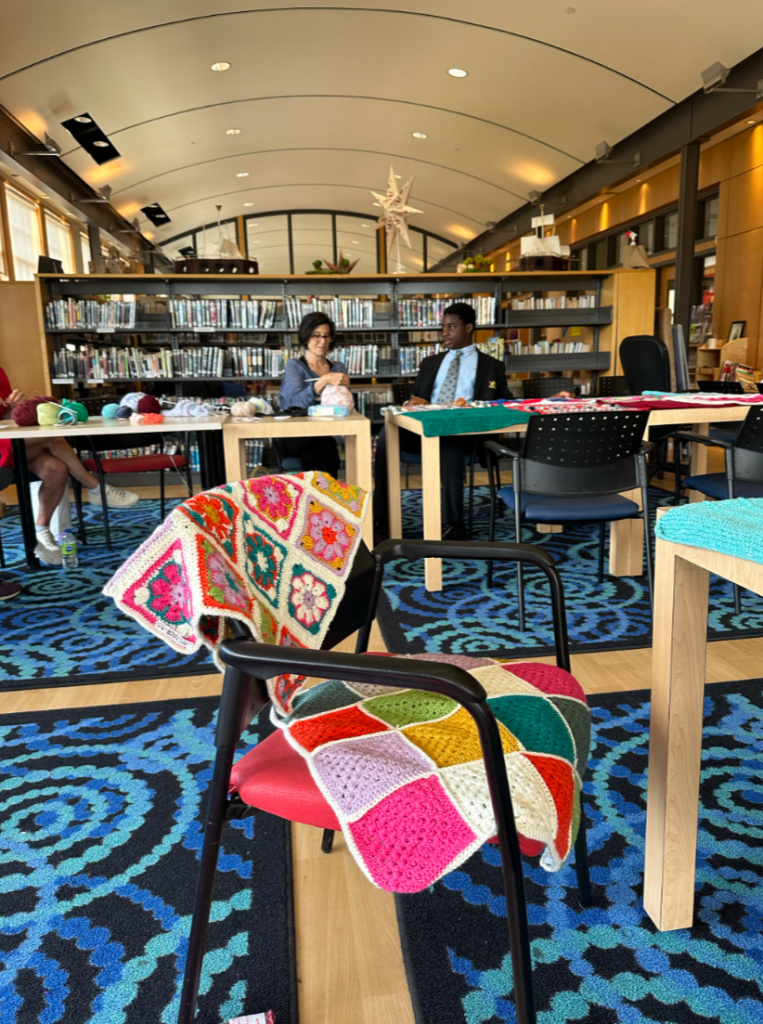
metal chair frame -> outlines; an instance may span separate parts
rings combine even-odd
[[[371,564],[368,550],[363,545],[357,556],[370,564],[357,578],[349,600],[349,586],[337,615],[349,620],[330,629],[332,645],[359,629],[355,654],[278,647],[254,642],[240,623],[232,623],[236,637],[222,644],[220,654],[226,667],[215,738],[216,755],[205,820],[204,840],[177,1024],[193,1024],[223,826],[227,819],[241,817],[251,811],[237,795],[227,795],[235,749],[243,731],[269,701],[265,680],[285,673],[398,687],[412,687],[449,696],[470,712],[478,730],[497,829],[507,907],[508,930],[514,978],[514,994],[518,1024],[536,1024],[536,1015],[532,979],[532,966],[520,851],[499,731],[482,685],[464,670],[452,665],[391,657],[375,658],[365,656],[383,582],[384,566],[392,559],[416,560],[427,557],[528,562],[544,572],[550,582],[557,665],[569,671],[570,664],[562,583],[551,556],[540,548],[522,544],[389,540],[376,547]],[[584,907],[592,904],[584,819],[584,813],[574,849],[580,902]],[[329,829],[323,834],[322,847],[328,853],[334,834]]]

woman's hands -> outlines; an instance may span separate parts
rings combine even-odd
[[[3,403],[2,410],[0,413],[0,418],[8,418],[11,414],[13,409],[26,399],[25,393],[17,389],[13,389],[7,398],[1,400]]]
[[[335,372],[322,375],[314,384],[314,389],[316,394],[320,394],[326,386],[331,385],[349,386],[350,382],[349,376],[343,373]]]

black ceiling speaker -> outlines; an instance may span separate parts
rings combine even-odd
[[[157,227],[161,227],[171,222],[171,219],[168,215],[162,208],[159,203],[154,203],[141,208],[147,218]]]
[[[98,165],[102,165],[120,156],[119,152],[103,131],[98,126],[89,113],[83,113],[61,123],[72,135],[82,148],[86,150]]]

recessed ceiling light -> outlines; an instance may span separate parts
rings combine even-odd
[[[50,197],[49,194],[41,193],[40,192],[40,197],[43,198],[48,198]]]
[[[355,240],[352,240],[352,244],[358,245],[360,244],[359,241]]]
[[[227,71],[232,65],[226,61],[214,62],[210,67],[211,70],[217,72]]]
[[[106,148],[110,145],[108,142],[101,140],[97,140],[92,143],[96,147],[102,148]]]
[[[451,68],[447,71],[449,75],[455,78],[464,78],[468,76],[468,72],[462,69],[458,68]]]
[[[414,132],[413,131],[412,136],[417,139],[425,139],[428,137],[426,133],[418,132]]]
[[[75,116],[74,120],[79,123],[87,124],[92,123],[92,119],[86,115]]]
[[[241,178],[243,178],[249,176],[249,172],[237,172],[236,177]]]
[[[377,207],[380,207],[381,205],[382,204],[378,202],[374,202],[373,205]]]
[[[366,224],[367,223],[363,223],[362,222],[361,227],[365,228],[369,228],[370,225]]]
[[[243,205],[245,207],[251,207],[255,204],[252,202],[244,202]]]
[[[749,125],[753,125],[757,123],[755,120],[748,120],[747,123]]]
[[[241,129],[236,128],[233,128],[226,130],[226,134],[232,136],[237,135],[241,133]]]

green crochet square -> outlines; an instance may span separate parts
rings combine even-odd
[[[362,708],[393,727],[400,727],[441,718],[455,710],[458,704],[449,698],[416,690],[407,690],[401,693],[372,698],[364,702]]]
[[[540,696],[513,694],[495,698],[489,698],[488,702],[496,718],[516,737],[526,750],[555,755],[575,764],[575,749],[571,733],[564,717],[552,702]]]

